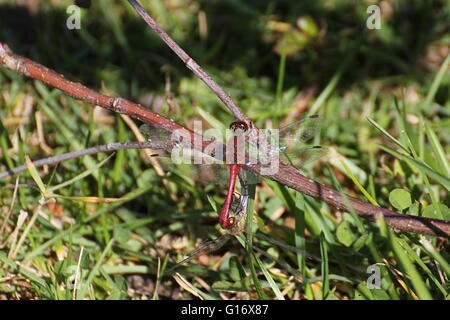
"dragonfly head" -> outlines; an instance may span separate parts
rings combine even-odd
[[[246,123],[242,121],[235,121],[230,124],[230,129],[234,131],[241,130],[243,132],[247,131],[248,129],[248,127]]]
[[[222,221],[220,221],[220,223],[221,227],[226,230],[233,227],[236,223],[236,219],[233,217],[229,217]]]
[[[234,212],[230,212],[230,216],[226,219],[224,221],[220,222],[221,227],[224,229],[227,234],[233,235],[241,233],[245,230],[246,220],[246,212],[240,213]]]

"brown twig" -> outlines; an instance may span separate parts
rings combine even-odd
[[[58,163],[72,159],[78,158],[83,156],[95,154],[99,153],[112,152],[123,149],[143,149],[147,148],[156,149],[163,149],[167,146],[157,143],[148,141],[142,142],[121,142],[111,143],[103,145],[93,147],[82,150],[70,152],[63,154],[38,160],[33,162],[34,167],[40,167],[46,165],[54,165]],[[25,171],[29,168],[26,164],[21,166],[17,167],[0,173],[0,179],[12,175]]]
[[[300,174],[297,169],[291,166],[281,164],[277,174],[266,177],[298,191],[318,199],[322,200],[335,207],[342,210],[349,211],[349,204],[357,214],[363,217],[373,221],[379,218],[383,217],[387,224],[393,228],[402,231],[436,235],[450,237],[450,221],[407,215],[395,212],[379,207],[373,205],[349,196],[343,197],[340,192],[332,188],[314,181]],[[254,166],[245,166],[245,168],[254,172],[259,172],[258,164]]]
[[[187,54],[154,20],[136,0],[128,0],[128,1],[147,24],[167,45],[185,64],[187,68],[191,70],[196,75],[208,86],[233,114],[238,120],[245,122],[249,129],[247,133],[249,138],[260,142],[259,148],[267,154],[271,148],[267,143],[263,132],[259,130],[249,117],[248,118],[226,92],[201,68],[196,61]]]
[[[403,231],[450,237],[450,222],[437,219],[410,216],[394,212],[386,209],[380,208],[352,197],[343,198],[339,192],[329,187],[316,182],[300,174],[296,168],[281,164],[277,174],[271,175],[266,177],[308,195],[324,201],[342,210],[348,210],[347,202],[360,215],[371,220],[383,217],[388,225],[398,230]],[[113,111],[123,113],[171,132],[175,130],[184,130],[190,134],[194,133],[173,121],[122,98],[115,98],[100,94],[78,83],[71,82],[55,72],[31,60],[16,55],[10,51],[6,44],[0,42],[0,64],[7,68],[51,85],[76,98]],[[261,165],[244,165],[245,169],[261,174]]]
[[[0,42],[0,64],[9,69],[23,74],[29,77],[40,80],[64,92],[77,99],[80,99],[94,105],[98,105],[109,110],[120,113],[125,114],[145,122],[151,123],[158,127],[172,132],[175,130],[187,130],[190,134],[192,132],[172,120],[151,111],[139,105],[120,97],[113,97],[101,94],[82,85],[82,84],[73,82],[66,79],[61,75],[29,59],[13,54],[6,44]]]

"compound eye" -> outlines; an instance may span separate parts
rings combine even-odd
[[[248,130],[248,127],[246,123],[241,121],[236,121],[230,124],[230,129],[236,131],[236,130],[240,130],[244,131],[244,132]]]

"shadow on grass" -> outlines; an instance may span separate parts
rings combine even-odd
[[[208,19],[208,38],[202,41],[198,34],[196,17],[187,9],[183,12],[190,20],[178,23],[179,15],[172,15],[172,11],[166,11],[166,20],[170,21],[169,33],[173,34],[181,46],[208,70],[230,70],[237,66],[242,68],[252,77],[268,76],[275,88],[279,59],[273,50],[274,44],[264,40],[265,17],[269,16],[276,20],[294,23],[299,16],[310,15],[325,32],[323,37],[300,52],[289,58],[286,73],[286,87],[316,84],[322,89],[350,53],[353,57],[338,88],[345,88],[359,82],[375,78],[401,75],[404,80],[421,80],[424,71],[418,62],[430,44],[439,39],[448,31],[448,12],[444,10],[445,1],[399,1],[388,21],[383,23],[380,32],[369,31],[366,27],[367,5],[361,4],[355,5],[346,1],[275,1],[263,0],[241,1],[202,1],[198,3]],[[175,73],[174,81],[190,73],[179,60],[130,8],[125,8],[126,2],[119,4],[107,0],[94,3],[89,10],[82,10],[82,30],[68,30],[65,23],[68,15],[63,8],[55,8],[43,2],[37,14],[32,14],[24,7],[0,4],[0,40],[8,43],[15,52],[35,60],[72,79],[98,89],[103,81],[108,89],[119,94],[135,98],[143,90],[163,90],[164,80],[162,65],[171,64]]]

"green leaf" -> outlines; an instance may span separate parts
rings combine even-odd
[[[344,220],[344,221],[340,223],[338,227],[337,226],[336,236],[339,242],[348,247],[356,240],[356,236],[353,231],[349,222]]]
[[[306,33],[310,36],[313,37],[317,36],[319,31],[317,25],[313,19],[309,16],[305,16],[298,18],[296,22],[298,28]]]
[[[121,245],[126,249],[135,252],[139,252],[142,248],[142,243],[135,239],[131,238],[126,242],[122,244],[121,242]]]
[[[407,212],[410,215],[418,216],[420,211],[420,203],[417,201],[415,201],[409,208]]]
[[[364,233],[354,242],[352,246],[355,251],[358,252],[366,243],[369,237],[369,235],[368,233]]]
[[[395,189],[389,193],[389,200],[392,205],[397,209],[401,211],[411,206],[412,202],[410,193],[407,191],[403,189]]]
[[[127,242],[131,237],[131,231],[127,229],[119,227],[115,227],[113,233],[114,233],[114,237],[120,245],[125,245]]]
[[[439,219],[450,220],[450,210],[446,205],[442,204],[431,204],[423,211],[423,215],[424,217],[433,218]],[[442,217],[441,215],[442,212]]]

